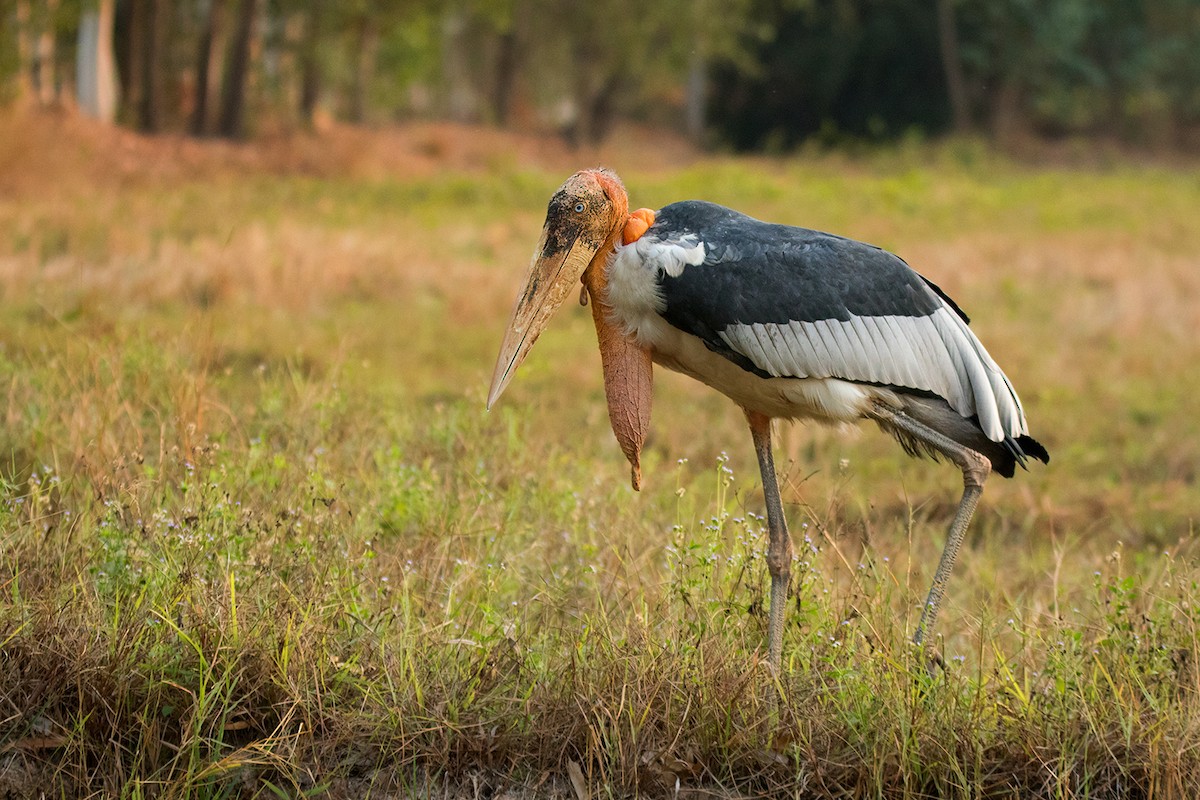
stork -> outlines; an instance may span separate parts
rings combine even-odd
[[[553,314],[581,280],[581,303],[590,299],[600,350],[610,422],[630,465],[633,487],[641,488],[640,453],[649,426],[653,363],[690,376],[727,395],[745,411],[761,472],[769,535],[767,562],[771,583],[768,629],[768,662],[779,671],[792,551],[772,456],[771,421],[777,417],[836,424],[873,420],[911,455],[947,459],[963,472],[964,490],[913,639],[920,650],[932,633],[954,562],[990,472],[1009,477],[1030,458],[1049,463],[1048,451],[1032,437],[1016,390],[968,326],[969,318],[939,287],[910,268],[901,258],[877,247],[819,231],[763,222],[710,202],[686,201],[630,213],[626,189],[613,171],[595,169],[576,172],[550,199],[545,224],[498,355],[486,405],[493,407]]]

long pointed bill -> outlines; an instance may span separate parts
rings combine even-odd
[[[495,365],[487,405],[489,410],[500,396],[552,316],[576,286],[599,248],[579,225],[562,225],[548,220],[537,245],[524,288],[518,297]]]

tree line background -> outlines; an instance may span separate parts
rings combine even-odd
[[[0,77],[6,102],[75,106],[97,118],[151,133],[168,131],[233,138],[339,120],[360,124],[427,117],[559,132],[573,143],[599,143],[620,118],[675,127],[699,142],[748,150],[784,150],[812,138],[831,143],[970,131],[1004,141],[1019,136],[1098,136],[1151,147],[1200,147],[1200,0],[586,0],[0,0]]]

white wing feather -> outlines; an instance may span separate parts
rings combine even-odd
[[[945,306],[926,316],[881,316],[809,322],[734,324],[720,333],[727,344],[769,375],[803,378],[838,378],[927,391],[942,397],[964,417],[977,416],[984,433],[994,442],[1028,433],[1023,410],[1010,383],[971,330],[953,310]]]

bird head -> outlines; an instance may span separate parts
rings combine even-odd
[[[596,169],[576,172],[554,194],[549,202],[545,224],[533,255],[524,287],[517,298],[495,367],[487,404],[489,409],[498,399],[552,316],[593,264],[597,265],[596,273],[602,272],[605,260],[614,248],[628,215],[628,196],[619,178],[610,170]]]

